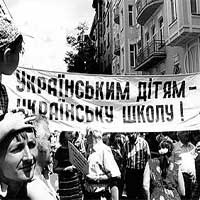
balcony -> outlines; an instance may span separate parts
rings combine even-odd
[[[114,22],[117,24],[121,23],[120,22],[119,8],[119,4],[118,6],[117,4],[114,10]]]
[[[169,31],[168,38],[166,44],[172,46],[185,46],[189,42],[200,37],[200,15],[190,15],[185,14],[183,19],[177,19],[173,24],[169,25]],[[188,17],[190,16],[190,18]]]
[[[141,70],[149,66],[150,67],[156,64],[160,61],[166,58],[166,49],[165,42],[160,40],[154,40],[148,44],[144,49],[137,54],[136,59],[136,66],[135,70]]]
[[[120,55],[120,40],[118,39],[116,39],[114,45],[114,54],[118,56]]]
[[[161,4],[163,4],[164,0],[137,0],[136,4],[137,10],[137,21],[140,25],[144,25],[147,20],[148,20]]]

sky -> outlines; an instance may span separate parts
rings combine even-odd
[[[93,0],[4,0],[15,22],[24,36],[25,46],[24,44],[25,51],[24,55],[20,58],[20,66],[31,68],[38,69],[53,71],[66,71],[66,65],[63,60],[64,60],[65,53],[68,48],[65,39],[67,34],[75,35],[75,28],[82,22],[86,22],[89,28],[91,27],[95,11],[92,7]]]

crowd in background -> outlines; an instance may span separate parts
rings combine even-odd
[[[174,199],[189,200],[200,199],[200,180],[199,176],[200,166],[200,144],[200,136],[199,131],[185,131],[175,132],[153,133],[137,133],[133,132],[125,133],[103,133],[99,130],[92,129],[88,129],[85,133],[77,131],[62,131],[56,135],[53,133],[52,135],[59,137],[61,146],[54,142],[59,140],[53,139],[52,146],[55,151],[54,162],[59,160],[64,161],[60,153],[60,148],[68,149],[67,141],[71,141],[88,160],[89,166],[89,173],[87,177],[83,176],[76,168],[69,163],[69,155],[65,154],[65,158],[69,164],[64,165],[66,171],[76,173],[77,180],[74,179],[75,185],[79,185],[79,188],[74,187],[74,194],[70,188],[71,194],[63,194],[63,182],[64,175],[57,172],[55,162],[53,172],[58,173],[59,177],[59,184],[58,193],[63,200],[68,195],[70,196],[65,199],[73,199],[73,195],[80,194],[79,199],[99,199],[103,198],[108,199],[127,199],[134,200],[138,199],[159,200],[165,199],[170,200]],[[62,147],[61,137],[66,139],[65,147]],[[66,181],[70,181],[68,173]],[[71,183],[69,187],[73,187]]]

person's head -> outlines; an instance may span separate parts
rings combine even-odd
[[[166,139],[162,139],[164,140],[160,142],[159,147],[159,153],[165,155],[167,155],[169,158],[172,154],[173,149],[173,145],[172,141]]]
[[[177,136],[180,141],[185,145],[187,145],[189,143],[190,139],[190,132],[188,131],[179,131],[178,133],[177,131]]]
[[[38,115],[34,121],[33,123],[36,131],[36,137],[38,145],[38,153],[37,162],[38,164],[42,169],[48,166],[49,163],[51,163],[51,147],[50,138],[51,134],[49,128],[49,124],[47,118],[43,115]]]
[[[109,145],[110,143],[110,133],[106,133],[106,132],[102,134],[102,139],[104,144]]]
[[[110,135],[110,145],[114,147],[115,148],[119,148],[123,145],[122,138],[120,133],[114,133]]]
[[[68,145],[68,141],[70,141],[71,142],[73,138],[73,131],[61,131],[60,135],[59,136],[59,142],[61,145],[62,146],[67,146]]]
[[[76,140],[75,141],[79,138],[80,134],[80,132],[78,131],[73,131],[72,134],[72,140]]]
[[[132,144],[134,144],[136,141],[138,135],[139,134],[135,132],[131,132],[131,134],[130,132],[128,136],[129,138],[129,142]]]
[[[97,143],[98,141],[102,141],[102,132],[99,130],[94,129],[90,128],[89,127],[86,131],[86,137],[85,135],[87,142],[88,145],[93,145]]]
[[[1,16],[0,19],[0,74],[11,75],[15,70],[18,66],[19,62],[19,55],[22,50],[23,35],[22,37],[22,35],[16,27],[13,22],[8,19]]]
[[[26,128],[12,133],[11,133],[1,142],[0,147],[1,145],[0,152],[0,181],[5,183],[9,185],[15,183],[23,183],[29,181],[33,178],[36,163],[37,151],[37,146],[35,134],[35,130],[32,128]]]
[[[172,141],[164,139],[164,140],[160,142],[159,146],[159,150],[160,158],[159,156],[160,164],[162,178],[163,177],[165,178],[167,174],[167,170],[169,166],[169,157],[171,157],[173,149],[173,145]]]

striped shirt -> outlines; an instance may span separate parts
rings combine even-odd
[[[146,140],[143,138],[139,136],[138,136],[135,143],[133,144],[132,144],[128,141],[126,144],[125,149],[126,147],[126,168],[132,169],[136,169],[141,170],[139,169],[144,169],[148,160],[150,157],[150,151],[149,146]]]

